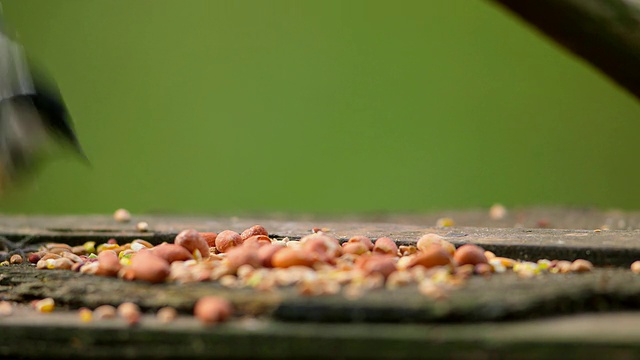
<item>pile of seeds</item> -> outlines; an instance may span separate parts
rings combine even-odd
[[[201,232],[191,229],[180,232],[171,243],[163,243],[155,246],[145,240],[137,239],[122,245],[113,239],[99,245],[91,241],[79,246],[56,243],[48,243],[36,252],[27,253],[26,259],[15,253],[7,264],[20,264],[27,261],[42,270],[57,269],[76,271],[85,274],[120,278],[125,281],[143,281],[153,283],[176,282],[215,282],[227,288],[251,288],[261,291],[271,291],[281,287],[293,287],[302,295],[340,294],[351,299],[359,298],[368,290],[384,288],[391,290],[406,286],[416,286],[423,295],[438,299],[446,298],[449,292],[461,286],[472,276],[490,277],[494,274],[512,272],[522,277],[533,277],[545,273],[589,272],[594,266],[584,258],[573,261],[543,259],[533,262],[501,257],[476,245],[468,244],[457,247],[438,234],[427,234],[417,239],[416,245],[398,245],[392,238],[384,237],[373,240],[365,236],[355,236],[342,242],[332,236],[324,229],[314,229],[312,233],[298,240],[272,238],[264,227],[256,224],[240,233],[230,230],[219,232]],[[233,311],[231,304],[223,298],[204,297],[195,305],[194,314],[205,323],[215,323],[229,318]],[[108,318],[116,313],[115,309],[98,308],[94,310],[80,309],[80,317],[85,320]],[[130,309],[116,312],[131,324],[137,323],[140,311],[130,305]],[[175,309],[164,309],[158,318],[171,320],[175,315]],[[49,301],[33,307],[43,312],[53,310]],[[632,271],[640,273],[640,261],[632,265]]]

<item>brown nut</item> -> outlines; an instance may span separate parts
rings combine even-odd
[[[189,229],[181,232],[177,235],[174,241],[175,244],[182,246],[188,250],[193,255],[197,249],[203,258],[209,258],[209,247],[206,241],[200,234],[197,230]]]
[[[51,253],[47,253],[43,255],[41,258],[41,260],[57,259],[61,257],[61,255]]]
[[[408,267],[414,267],[419,265],[424,267],[429,268],[437,266],[446,266],[451,264],[453,259],[450,253],[444,247],[437,245],[431,245],[426,250],[419,253],[412,257],[410,263],[409,261]]]
[[[115,211],[113,215],[114,219],[118,222],[129,222],[131,219],[131,214],[125,209],[119,209]]]
[[[266,229],[260,225],[255,225],[245,230],[240,234],[243,241],[253,236],[258,235],[263,235],[268,237],[268,233]]]
[[[130,302],[126,302],[119,305],[117,309],[117,312],[120,317],[124,318],[126,322],[130,325],[135,325],[140,321],[141,315],[140,308],[134,303]]]
[[[28,261],[33,264],[37,263],[41,258],[40,254],[38,253],[30,253],[28,256]]]
[[[117,311],[115,307],[111,305],[101,305],[94,309],[93,313],[93,317],[99,320],[116,318],[117,312]]]
[[[587,272],[592,270],[593,268],[593,264],[587,260],[583,259],[577,259],[571,264],[570,269],[571,272]]]
[[[217,235],[217,233],[213,232],[200,232],[201,237],[206,241],[209,247],[215,247],[215,242]]]
[[[231,273],[235,273],[239,267],[245,265],[249,265],[255,268],[260,267],[260,260],[258,256],[257,248],[241,246],[229,249],[227,253],[226,260],[228,268]]]
[[[150,250],[153,254],[161,258],[170,263],[177,261],[184,261],[193,259],[192,254],[185,247],[175,244],[164,243],[155,247]]]
[[[153,283],[159,283],[164,281],[170,275],[170,266],[168,262],[162,258],[154,254],[150,250],[137,253],[131,257],[131,263],[130,268],[132,271],[134,279],[146,281]]]
[[[346,242],[351,243],[357,242],[355,243],[361,243],[365,245],[368,251],[369,251],[373,250],[374,246],[374,245],[371,239],[365,236],[353,236]]]
[[[376,240],[374,244],[373,251],[380,254],[384,254],[397,256],[398,248],[396,243],[391,239],[387,237],[381,237]]]
[[[242,246],[247,247],[249,246],[260,247],[271,244],[271,240],[268,236],[264,235],[254,235],[244,240]]]
[[[636,274],[640,274],[640,261],[636,261],[632,263],[630,267],[631,271]]]
[[[167,323],[171,322],[176,319],[177,315],[178,315],[176,310],[172,307],[167,306],[159,309],[156,314],[157,319],[162,323]]]
[[[53,260],[53,268],[56,269],[60,269],[67,270],[71,269],[74,264],[71,260],[67,258],[62,257],[57,259]]]
[[[229,230],[224,230],[218,234],[215,240],[215,245],[217,250],[222,253],[226,252],[233,247],[241,245],[243,241],[240,234],[236,232]]]
[[[379,274],[386,278],[392,273],[397,270],[395,261],[393,257],[378,255],[369,256],[361,257],[358,259],[366,259],[360,262],[356,265],[368,276],[374,274]]]
[[[454,259],[459,266],[462,265],[469,264],[476,265],[482,263],[488,263],[488,260],[484,254],[484,249],[476,245],[472,244],[465,244],[460,247],[456,250],[454,255]]]
[[[273,256],[271,260],[273,267],[280,268],[286,268],[294,266],[299,266],[312,267],[314,263],[314,259],[301,249],[286,247],[276,252]]]
[[[343,249],[343,253],[350,254],[361,255],[365,253],[369,250],[366,244],[362,242],[357,241],[353,242],[349,241],[350,242],[343,243],[342,246]]]
[[[233,314],[233,306],[229,301],[223,298],[215,296],[205,296],[197,301],[194,307],[194,316],[205,324],[212,324],[225,321]]]
[[[447,240],[445,240],[442,236],[432,233],[423,235],[416,244],[417,249],[421,251],[426,251],[430,246],[435,245],[439,245],[441,246],[452,255],[455,253],[455,246]]]
[[[118,272],[122,266],[115,251],[111,250],[106,250],[98,253],[98,261],[99,265],[95,275],[110,276],[117,276]]]
[[[258,256],[260,263],[263,267],[269,267],[269,268],[273,267],[272,260],[273,256],[280,250],[285,248],[285,245],[279,244],[268,244],[270,245],[263,246],[258,249]]]
[[[304,236],[301,240],[303,250],[309,252],[311,256],[315,257],[321,261],[331,263],[335,262],[335,258],[342,254],[342,249],[338,240],[329,236],[320,233]]]
[[[22,256],[18,254],[15,254],[10,257],[10,264],[22,264],[23,260]]]

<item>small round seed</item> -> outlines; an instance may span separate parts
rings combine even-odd
[[[115,318],[117,314],[117,310],[114,306],[110,305],[102,305],[93,310],[93,313],[94,317],[99,320]]]
[[[571,264],[570,269],[573,272],[587,272],[592,270],[593,266],[593,264],[587,260],[581,259],[577,259]]]
[[[632,263],[630,267],[631,271],[637,274],[640,274],[640,260]]]
[[[18,254],[15,254],[11,256],[10,260],[10,264],[22,264],[23,260],[22,256]]]
[[[175,320],[177,316],[177,310],[172,307],[163,307],[158,310],[156,314],[157,319],[162,323],[169,323]]]
[[[131,216],[130,212],[125,209],[122,209],[122,208],[115,211],[113,216],[114,218],[117,222],[127,222],[131,221]]]

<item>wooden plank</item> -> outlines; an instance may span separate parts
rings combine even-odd
[[[588,213],[581,218],[582,211],[533,212],[529,219],[549,219],[552,224],[577,224],[583,227],[575,229],[503,228],[494,226],[508,223],[492,221],[485,212],[470,211],[454,213],[457,227],[437,228],[433,217],[407,216],[388,216],[386,220],[401,220],[395,223],[363,221],[367,218],[345,218],[341,220],[316,218],[312,219],[286,220],[272,217],[254,218],[187,216],[171,216],[145,215],[137,217],[133,222],[124,224],[115,222],[111,217],[102,215],[47,217],[0,216],[0,235],[14,241],[28,239],[30,243],[47,242],[63,242],[71,244],[81,244],[88,240],[103,241],[113,238],[120,240],[144,239],[156,244],[166,241],[171,242],[178,232],[187,228],[194,228],[201,231],[221,231],[227,229],[241,231],[255,224],[261,224],[275,237],[288,237],[295,239],[311,233],[312,227],[325,228],[328,233],[344,241],[355,235],[364,235],[373,238],[388,236],[402,244],[413,244],[423,234],[436,233],[444,236],[454,244],[476,243],[503,256],[519,259],[568,259],[585,258],[598,265],[614,265],[628,267],[630,263],[640,258],[640,230],[636,229],[640,221],[640,215],[633,213]],[[137,220],[149,222],[150,232],[139,232],[134,229]],[[623,227],[628,230],[610,230],[595,232],[595,224]],[[467,224],[478,224],[486,227],[458,226]]]

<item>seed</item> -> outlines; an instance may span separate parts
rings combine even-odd
[[[110,319],[115,318],[117,314],[117,311],[115,307],[111,305],[102,305],[93,310],[93,314],[97,320]]]
[[[260,260],[258,256],[258,250],[257,248],[241,246],[239,247],[231,248],[227,253],[226,259],[226,263],[231,272],[235,273],[238,268],[244,265],[249,265],[255,268],[260,267]]]
[[[93,315],[91,310],[85,307],[83,307],[78,310],[78,313],[81,321],[87,323],[92,321],[92,315]]]
[[[577,259],[571,264],[570,269],[573,272],[587,272],[592,270],[593,266],[593,264],[587,260],[581,259]]]
[[[351,241],[342,244],[343,251],[344,253],[360,255],[366,253],[368,250],[367,246],[362,242],[351,242]]]
[[[494,253],[490,251],[485,251],[484,253],[485,257],[489,260],[496,258],[496,257],[495,253]]]
[[[483,276],[487,276],[491,275],[492,271],[493,271],[492,266],[487,263],[478,263],[480,264],[476,264],[474,270],[475,274],[481,275]]]
[[[331,261],[342,254],[342,248],[338,240],[322,233],[316,233],[304,237],[299,241],[302,243],[302,247],[307,251],[313,252],[319,255],[319,259],[322,261]]]
[[[38,262],[41,258],[40,254],[36,253],[31,253],[28,255],[28,259],[30,263],[34,264],[38,263]]]
[[[136,225],[136,229],[140,232],[147,232],[149,229],[149,224],[146,222],[138,222]]]
[[[263,226],[259,225],[255,225],[245,230],[240,234],[243,241],[253,236],[258,235],[263,235],[268,237],[268,233],[266,229]]]
[[[280,244],[273,243],[269,245],[260,247],[258,250],[258,258],[262,266],[267,267],[273,267],[272,259],[275,254],[280,250],[285,248],[285,246]]]
[[[99,275],[106,276],[115,277],[122,266],[115,251],[110,250],[106,250],[98,253],[98,261],[99,265],[96,274]]]
[[[402,256],[407,256],[415,254],[417,252],[417,248],[416,247],[411,245],[409,246],[405,245],[401,245],[400,247],[399,245],[399,251]]]
[[[373,252],[382,254],[397,255],[398,249],[397,244],[391,239],[387,237],[381,237],[376,240],[373,248]]]
[[[122,209],[122,208],[115,211],[113,216],[116,222],[127,222],[131,221],[131,216],[130,212],[125,209]]]
[[[43,313],[47,313],[52,312],[55,308],[55,303],[54,299],[50,298],[46,298],[35,302],[34,306],[37,311]]]
[[[388,256],[378,255],[363,257],[359,259],[364,259],[364,261],[360,261],[359,267],[363,270],[365,275],[370,276],[375,274],[379,274],[383,276],[383,282],[389,275],[397,270],[394,258]]]
[[[168,306],[159,309],[156,314],[157,319],[162,323],[169,323],[175,320],[177,316],[177,311],[172,307],[168,307]]]
[[[149,251],[142,252],[139,252],[132,256],[130,268],[132,272],[131,274],[135,280],[140,280],[155,283],[164,282],[170,273],[170,267],[169,262]]]
[[[195,254],[196,250],[198,250],[203,258],[209,258],[209,246],[203,237],[197,231],[192,229],[188,229],[181,232],[175,237],[174,244],[176,244],[185,247],[190,253]]]
[[[130,302],[126,302],[119,305],[117,309],[117,314],[121,317],[130,325],[134,325],[139,322],[141,317],[141,313],[139,307],[134,303]]]
[[[46,253],[45,255],[41,257],[41,260],[46,260],[44,261],[51,259],[57,259],[61,257],[60,255],[51,253]]]
[[[10,260],[10,264],[22,264],[23,260],[22,256],[18,254],[15,254],[11,256]]]
[[[233,308],[231,304],[228,300],[215,296],[205,296],[197,301],[194,307],[194,313],[195,317],[205,324],[212,324],[225,321],[233,314]]]
[[[429,268],[437,266],[446,266],[451,264],[453,259],[450,253],[441,246],[435,244],[430,246],[427,250],[422,252],[415,255],[408,264],[408,267],[414,267],[419,265],[424,267]]]
[[[273,266],[277,268],[288,268],[294,266],[302,266],[311,267],[315,262],[312,257],[301,249],[297,249],[289,247],[286,247],[276,252],[272,257],[271,261]]]
[[[254,235],[244,240],[242,246],[247,247],[251,246],[255,247],[259,247],[271,244],[271,240],[268,236],[264,235]]]
[[[69,252],[65,252],[61,255],[65,258],[69,258],[68,259],[75,263],[79,263],[83,262],[82,258],[79,256],[73,253]]]
[[[76,255],[85,255],[88,253],[86,249],[83,245],[78,245],[80,246],[76,246],[72,247],[71,252]]]
[[[637,274],[640,274],[640,260],[632,263],[630,267],[631,271]]]
[[[450,218],[445,217],[443,218],[439,218],[436,223],[436,227],[451,227],[455,225],[455,224],[454,220]]]
[[[493,205],[492,205],[489,211],[490,218],[494,220],[500,220],[504,218],[507,214],[507,209],[502,205],[498,203],[497,203]]]
[[[374,245],[371,239],[365,236],[352,236],[348,241],[348,243],[354,243],[352,242],[360,243],[364,244],[369,252],[373,249]]]
[[[222,253],[226,252],[233,247],[241,245],[243,241],[241,235],[236,232],[229,230],[224,230],[218,234],[215,240],[215,246],[218,251]]]
[[[160,257],[170,263],[172,263],[175,261],[184,261],[193,259],[192,254],[185,247],[175,244],[164,243],[154,247],[150,250],[153,254]]]
[[[11,302],[7,301],[0,301],[0,316],[9,316],[13,314],[13,305]]]
[[[217,235],[217,233],[213,232],[200,232],[201,238],[202,236],[207,243],[210,248],[215,247],[215,242]]]
[[[417,249],[421,251],[425,251],[433,245],[438,245],[442,247],[452,255],[455,253],[455,247],[453,244],[446,240],[441,236],[433,233],[423,235],[417,242],[416,245]]]
[[[64,257],[52,260],[49,261],[52,261],[51,268],[56,269],[60,269],[67,270],[71,269],[74,264],[74,262],[67,258]]]
[[[482,263],[489,263],[484,253],[484,249],[476,245],[472,244],[465,244],[456,250],[454,255],[454,259],[458,265],[470,264],[475,265]]]
[[[386,288],[392,290],[409,284],[413,281],[412,277],[410,273],[406,271],[395,271],[387,277],[386,284]]]

